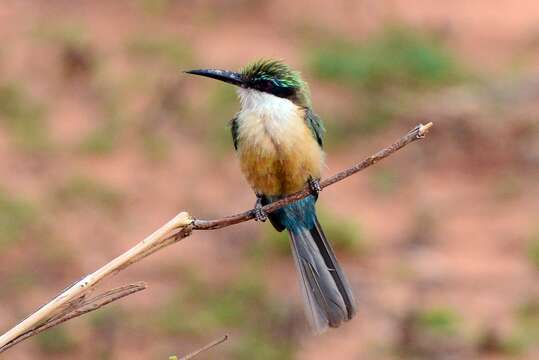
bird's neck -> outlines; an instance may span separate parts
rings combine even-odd
[[[277,121],[282,120],[286,120],[287,117],[295,116],[300,108],[298,105],[287,99],[283,98],[267,93],[251,89],[238,88],[238,94],[240,99],[241,113],[254,113],[266,118],[273,119]]]

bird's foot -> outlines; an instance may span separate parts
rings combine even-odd
[[[311,193],[316,197],[318,197],[318,195],[322,190],[319,179],[317,179],[310,177],[308,181],[308,183]]]
[[[267,215],[265,211],[263,210],[262,199],[260,196],[257,196],[257,200],[256,201],[254,211],[255,209],[255,220],[261,222],[265,222],[267,219]]]

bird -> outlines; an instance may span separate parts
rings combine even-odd
[[[300,285],[304,299],[306,316],[314,333],[320,334],[330,327],[335,328],[354,317],[356,311],[356,303],[351,287],[317,218],[315,204],[321,189],[320,184],[321,172],[325,162],[325,154],[323,150],[323,140],[325,129],[322,121],[313,110],[308,86],[299,73],[280,60],[260,59],[247,65],[238,72],[214,69],[201,69],[184,71],[189,74],[215,79],[236,86],[241,109],[230,122],[230,127],[233,143],[243,173],[256,195],[255,216],[258,221],[269,220],[277,231],[288,231]],[[263,211],[263,206],[303,189],[308,185],[311,195],[268,214]]]

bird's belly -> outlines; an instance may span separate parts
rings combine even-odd
[[[319,179],[324,156],[322,151],[303,119],[302,114],[298,114],[297,119],[290,119],[284,122],[276,123],[275,119],[257,115],[246,116],[240,124],[239,133],[240,139],[238,153],[243,173],[254,190],[258,193],[270,196],[275,195],[283,195],[302,190],[310,176]]]

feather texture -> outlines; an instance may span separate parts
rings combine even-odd
[[[316,217],[313,196],[309,197],[288,205],[275,213],[278,222],[289,231],[292,250],[298,274],[300,286],[305,300],[305,308],[306,314],[315,333],[323,332],[327,327],[337,327],[354,316],[356,309],[355,300],[349,284],[337,261],[332,249]]]
[[[300,107],[289,100],[255,90],[249,89],[239,89],[240,98],[242,109],[233,122],[232,127],[235,137],[242,170],[253,189],[258,193],[270,196],[291,193],[303,188],[309,177],[319,178],[324,159],[324,154],[306,121],[306,109]]]

